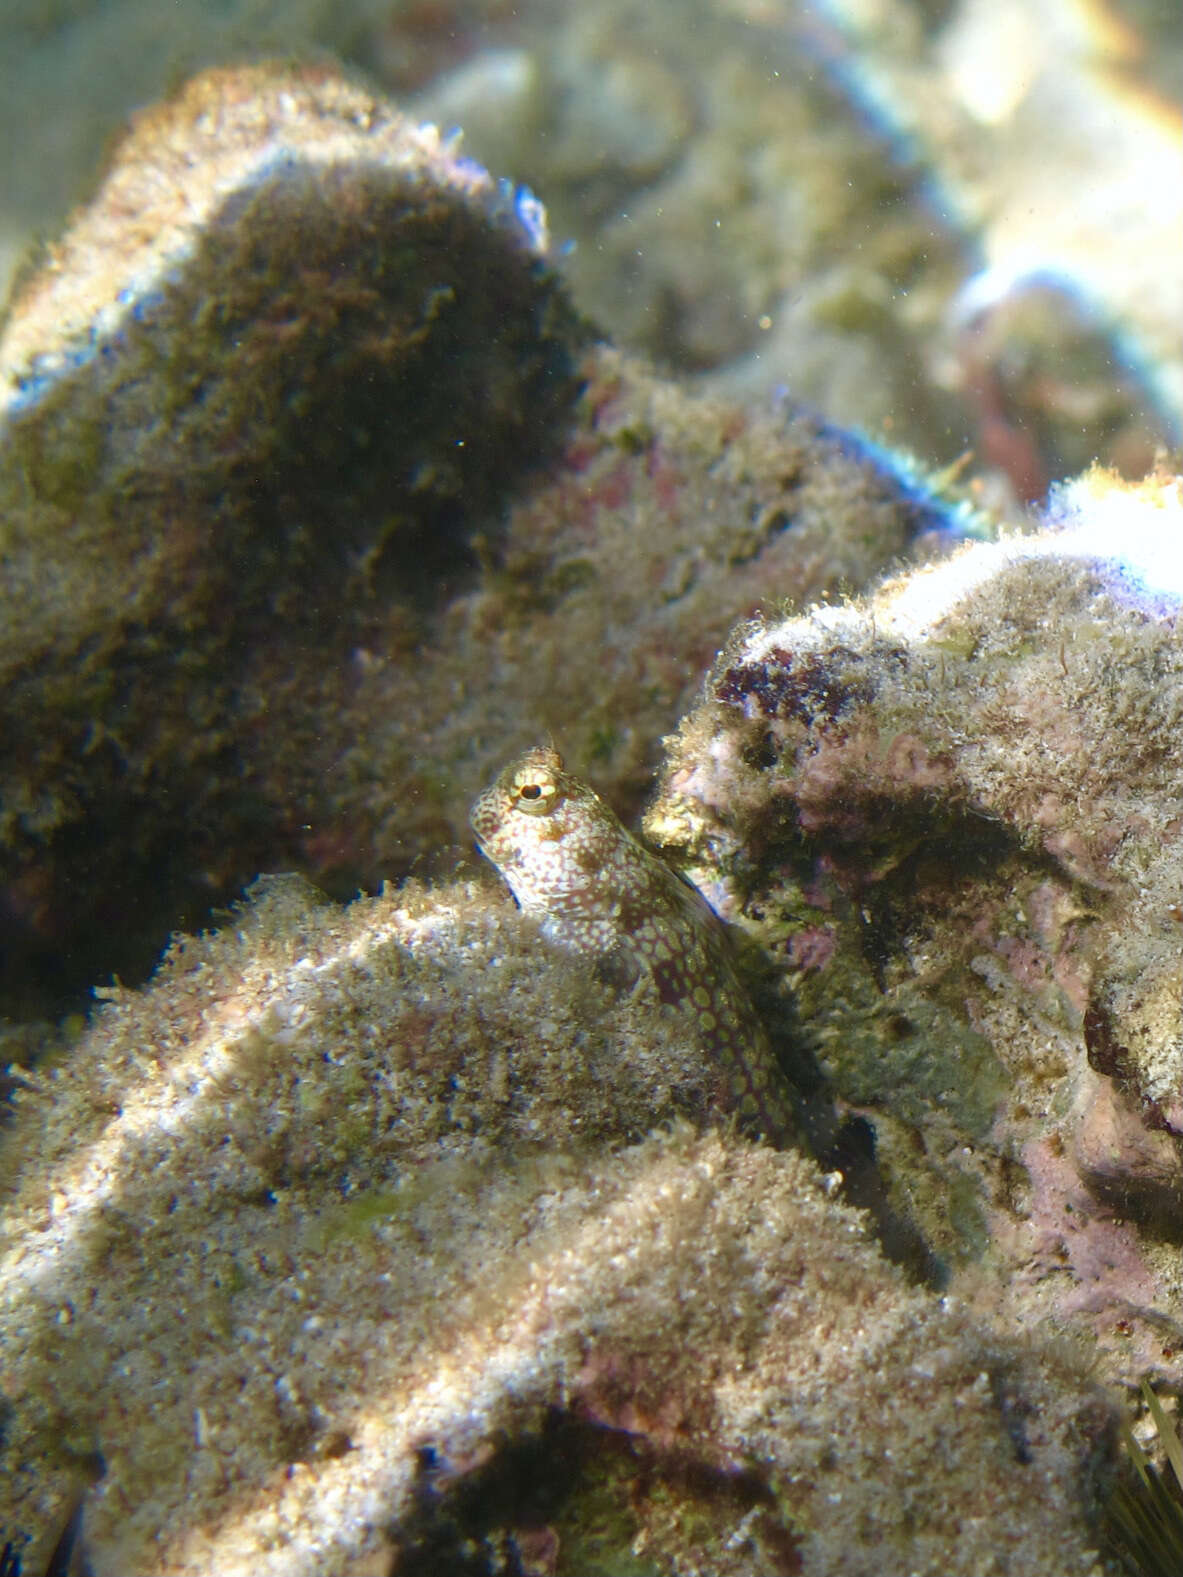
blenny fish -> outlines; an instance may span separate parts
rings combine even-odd
[[[780,1145],[793,1140],[797,1130],[787,1083],[777,1064],[767,1036],[738,977],[725,928],[696,889],[636,840],[593,789],[567,771],[555,749],[534,748],[509,765],[474,803],[470,819],[480,847],[509,885],[522,911],[540,918],[543,937],[555,946],[600,962],[609,977],[630,984],[650,975],[660,1000],[688,1017],[720,1072],[720,1108],[737,1113],[742,1126]]]

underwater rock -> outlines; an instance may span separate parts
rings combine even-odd
[[[751,409],[681,390],[629,356],[598,346],[580,363],[586,382],[567,443],[546,476],[522,491],[489,547],[483,575],[420,626],[420,644],[392,617],[359,651],[337,715],[323,719],[328,741],[314,758],[336,767],[314,774],[294,762],[287,781],[308,781],[308,804],[324,808],[296,858],[313,873],[329,868],[339,849],[351,850],[366,872],[405,872],[421,854],[455,842],[468,846],[467,810],[473,794],[515,754],[553,734],[573,769],[588,777],[627,821],[650,790],[663,735],[694,700],[704,671],[737,618],[774,599],[802,603],[867,584],[893,562],[939,556],[976,523],[971,513],[909,466],[793,404]]]
[[[178,940],[149,990],[112,992],[73,1057],[28,1081],[2,1152],[0,1334],[5,1354],[0,1521],[35,1571],[80,1483],[104,1470],[85,1503],[82,1540],[95,1574],[343,1574],[367,1559],[413,1573],[458,1570],[462,1552],[490,1572],[526,1569],[523,1552],[546,1550],[554,1577],[588,1571],[587,1549],[613,1570],[640,1548],[653,1568],[842,1577],[859,1561],[886,1576],[1090,1571],[1088,1516],[1111,1446],[1113,1413],[1068,1352],[1000,1331],[911,1286],[877,1254],[858,1215],[834,1201],[808,1161],[682,1123],[644,1139],[649,1126],[695,1106],[689,1093],[714,1073],[659,1005],[609,991],[577,960],[545,947],[535,921],[470,883],[330,905],[298,878],[268,880],[221,933]]]
[[[159,944],[163,894],[176,912],[265,867],[270,823],[293,808],[261,791],[247,741],[274,728],[296,754],[316,735],[320,686],[338,690],[361,627],[393,603],[418,603],[475,561],[475,542],[523,474],[554,452],[576,392],[573,352],[586,339],[547,264],[545,218],[530,194],[496,182],[432,129],[419,127],[330,69],[261,68],[211,72],[135,120],[98,194],[14,297],[0,342],[0,511],[4,524],[0,826],[9,979],[35,974],[37,938],[101,976],[95,932],[137,933],[147,908]]]
[[[51,1013],[111,972],[142,979],[167,935],[233,895],[259,870],[300,866],[344,895],[467,839],[467,801],[506,757],[550,727],[627,813],[654,769],[657,738],[675,722],[727,628],[764,596],[809,598],[870,579],[902,553],[931,551],[963,518],[906,469],[795,407],[751,412],[682,393],[588,341],[545,257],[545,221],[530,194],[494,182],[438,136],[330,73],[263,69],[207,74],[137,123],[98,196],[16,298],[0,347],[0,497],[6,536],[0,843],[1,988],[12,1015]]]
[[[972,269],[972,245],[932,177],[861,91],[857,75],[835,56],[836,28],[817,8],[790,1],[737,17],[728,0],[680,0],[675,6],[636,0],[596,0],[569,14],[538,6],[527,23],[494,28],[486,50],[425,86],[415,101],[417,110],[442,124],[461,123],[479,157],[544,191],[556,236],[575,242],[563,268],[577,303],[622,347],[683,375],[718,376],[721,392],[762,401],[781,386],[836,420],[912,449],[932,464],[949,464],[971,440],[972,416],[957,394],[937,385],[927,350],[951,299]]]
[[[593,0],[570,12],[539,7],[490,28],[485,49],[423,87],[415,107],[442,124],[459,123],[486,164],[514,171],[546,195],[556,234],[576,243],[564,269],[576,300],[618,343],[730,394],[759,399],[780,386],[839,421],[916,452],[928,465],[972,464],[983,487],[1018,504],[1098,459],[1129,477],[1141,477],[1161,446],[1179,442],[1179,291],[1168,263],[1178,225],[1179,151],[1172,115],[1147,87],[1152,63],[1164,59],[1149,16],[1114,31],[1071,0],[1046,0],[1037,19],[1020,0],[880,0],[871,8],[780,0],[736,14],[728,0]],[[983,114],[973,91],[989,93],[995,73],[1016,92]]]
[[[1000,279],[987,274],[971,281],[959,302],[957,348],[960,388],[977,412],[976,446],[985,462],[1007,477],[1017,500],[1042,504],[1053,481],[1077,475],[1098,459],[1128,478],[1140,478],[1154,467],[1156,453],[1175,436],[1165,410],[1155,408],[1152,382],[1112,324],[1065,279],[1036,272],[1029,277]]]
[[[1175,541],[1183,516],[1180,481],[1165,474],[1134,486],[1098,470],[1059,491],[1044,532],[965,548],[951,559],[888,582],[868,600],[741,626],[713,668],[701,703],[671,740],[659,798],[645,821],[650,838],[677,859],[722,915],[757,937],[777,967],[836,1098],[871,1122],[892,1196],[946,1263],[994,1273],[993,1298],[1088,1325],[1116,1374],[1153,1364],[1178,1375],[1183,1311],[1163,1235],[1174,1241],[1183,1176],[1183,1025],[1178,898],[1183,880],[1178,755],[1183,696]],[[1097,1104],[1097,1073],[1114,1083],[1104,1111]]]
[[[892,0],[862,13],[843,8],[849,66],[901,130],[913,155],[929,163],[940,190],[974,238],[975,263],[966,295],[1002,309],[995,328],[1016,333],[1009,347],[985,327],[987,366],[974,368],[975,350],[951,383],[964,384],[984,372],[994,383],[979,442],[989,445],[996,416],[1021,418],[1010,429],[1011,465],[1023,446],[1022,417],[1030,416],[1041,467],[1056,481],[1055,458],[1070,460],[1080,428],[1092,429],[1083,463],[1096,459],[1136,479],[1139,451],[1179,444],[1183,404],[1183,359],[1180,355],[1183,290],[1176,270],[1164,266],[1183,222],[1183,147],[1178,136],[1180,40],[1159,8],[1138,3],[1084,8],[1074,0],[1046,0],[1037,10],[1020,0],[960,0],[936,10],[907,0]],[[1039,301],[1029,294],[1034,280],[1053,284],[1054,295]],[[1164,100],[1159,74],[1175,78]]]
[[[463,127],[479,160],[545,191],[557,236],[576,245],[565,267],[577,304],[620,344],[758,399],[783,385],[842,425],[854,425],[942,467],[972,447],[993,490],[999,461],[1022,487],[1078,469],[1056,461],[1080,450],[1133,476],[1144,448],[1180,440],[1179,328],[1183,302],[1171,260],[1179,227],[1178,44],[1163,6],[1081,6],[1080,0],[1045,0],[1037,13],[1022,0],[880,0],[872,7],[778,0],[737,10],[734,0],[589,0],[570,8],[529,0],[420,0],[391,8],[360,0],[225,0],[217,9],[145,6],[141,0],[111,0],[46,15],[32,2],[14,8],[0,61],[0,137],[23,152],[0,172],[0,282],[10,256],[59,225],[67,202],[92,182],[95,155],[131,110],[166,92],[180,70],[274,54],[290,60],[334,54],[421,118]],[[1033,270],[1054,275],[1098,329],[1090,351],[1068,315],[1039,313],[1032,345],[1027,307],[1006,298]],[[982,281],[1000,308],[982,346],[963,342],[958,303]],[[1085,350],[1087,384],[1064,386],[1063,361]],[[1035,414],[1037,445],[1011,417]],[[1012,322],[1020,335],[1014,358],[1001,340]],[[1118,393],[1106,385],[1105,360],[1113,360]]]

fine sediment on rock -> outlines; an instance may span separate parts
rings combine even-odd
[[[149,990],[113,993],[75,1054],[21,1095],[4,1154],[2,1326],[6,1406],[0,1525],[34,1540],[23,1556],[36,1571],[79,1483],[105,1468],[86,1501],[83,1542],[97,1577],[218,1572],[330,1577],[399,1560],[400,1572],[455,1570],[464,1551],[490,1571],[520,1570],[547,1549],[553,1573],[585,1572],[594,1550],[610,1570],[646,1551],[647,1569],[841,1577],[859,1559],[888,1576],[1090,1571],[1087,1520],[1111,1442],[1112,1414],[1069,1353],[986,1325],[910,1286],[877,1253],[859,1216],[828,1197],[812,1164],[721,1133],[698,1135],[684,1122],[642,1139],[650,1124],[690,1112],[715,1073],[655,1001],[616,995],[542,942],[535,924],[472,884],[360,900],[342,910],[291,878],[268,881],[223,932],[178,942]]]

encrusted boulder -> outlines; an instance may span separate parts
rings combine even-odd
[[[760,941],[795,1001],[799,1034],[841,1107],[870,1123],[891,1196],[947,1266],[993,1267],[999,1300],[1085,1319],[1119,1373],[1150,1365],[1178,1374],[1183,1315],[1162,1237],[1174,1238],[1183,1178],[1183,1005],[1179,896],[1183,886],[1179,770],[1183,667],[1171,549],[1183,521],[1179,481],[1165,474],[1134,486],[1097,471],[1059,491],[1044,531],[964,548],[950,560],[889,581],[870,598],[740,627],[710,673],[702,700],[675,735],[647,828],[725,915]]]
[[[505,895],[462,884],[334,905],[294,879],[268,882],[219,934],[178,941],[148,990],[114,992],[64,1064],[31,1079],[2,1152],[0,1334],[5,1354],[0,1523],[36,1571],[79,1488],[103,1472],[85,1500],[82,1540],[95,1575],[331,1577],[376,1570],[577,1573],[636,1560],[736,1577],[848,1577],[854,1561],[889,1577],[1090,1572],[1090,1522],[1112,1446],[1113,1413],[1070,1351],[989,1324],[906,1283],[809,1161],[678,1119],[714,1072],[675,1016],[599,984],[580,960],[555,953]]]

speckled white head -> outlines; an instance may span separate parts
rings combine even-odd
[[[470,820],[482,852],[497,866],[524,912],[543,915],[547,934],[562,945],[580,951],[607,948],[612,942],[619,919],[622,867],[636,846],[612,811],[591,788],[565,770],[561,756],[552,748],[538,747],[511,763],[475,801]]]

